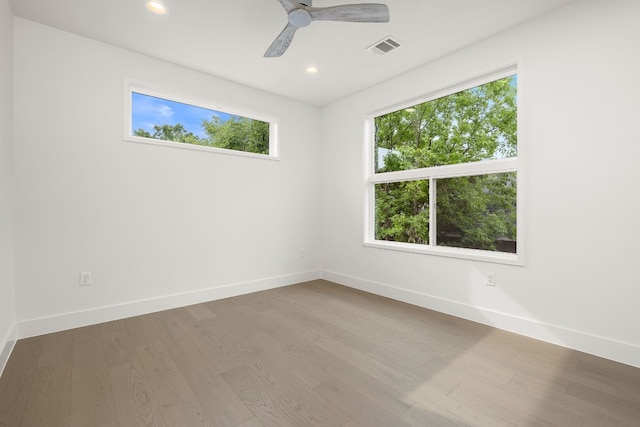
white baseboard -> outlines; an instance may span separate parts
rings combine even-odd
[[[17,339],[39,335],[155,312],[290,285],[322,278],[346,286],[451,315],[591,354],[640,368],[640,346],[554,325],[542,323],[538,321],[478,307],[463,303],[334,272],[318,270],[234,284],[192,292],[136,301],[115,305],[22,321],[15,325],[0,344],[0,375],[5,366]]]
[[[17,338],[24,338],[86,326],[179,307],[251,293],[318,279],[321,275],[321,271],[317,270],[227,285],[191,292],[129,302],[121,304],[61,314],[45,317],[20,321],[17,326]]]
[[[16,330],[17,331],[15,322],[11,327],[6,336],[0,342],[0,376],[1,376],[8,361],[16,342],[17,338]]]
[[[322,278],[329,281],[385,297],[487,325],[518,334],[587,353],[640,368],[640,346],[554,325],[548,324],[534,320],[470,305],[380,283],[329,271],[322,271]]]

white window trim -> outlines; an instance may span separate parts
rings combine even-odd
[[[363,246],[368,247],[416,253],[519,266],[524,266],[525,243],[524,222],[524,152],[523,107],[522,72],[521,60],[512,64],[431,93],[369,114],[365,120],[365,172],[365,225]],[[500,159],[391,172],[376,173],[374,160],[375,152],[375,117],[396,111],[509,76],[514,74],[518,74],[517,85],[518,100],[517,109],[517,119],[518,155],[514,158]],[[435,179],[506,172],[517,172],[516,214],[517,218],[517,254],[494,251],[388,241],[375,239],[375,184],[381,183],[417,180],[430,180],[430,225],[436,221],[435,196],[436,186],[432,184]],[[430,227],[429,242],[435,242],[436,227]]]
[[[123,140],[129,142],[140,143],[173,148],[208,152],[213,153],[271,160],[279,160],[277,138],[278,127],[276,118],[226,105],[216,104],[173,91],[157,87],[151,84],[131,79],[125,77],[124,84],[124,95]],[[261,154],[213,147],[209,147],[177,142],[160,140],[132,135],[132,92],[177,102],[206,109],[213,110],[269,123],[269,154]]]

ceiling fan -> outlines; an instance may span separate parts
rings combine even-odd
[[[307,26],[313,21],[335,21],[350,22],[383,23],[389,22],[389,10],[386,4],[382,4],[364,3],[360,4],[351,4],[316,8],[312,6],[312,0],[304,0],[300,2],[296,0],[278,0],[288,15],[288,22],[284,29],[265,52],[264,57],[280,57],[287,49],[291,43],[294,35],[297,29],[303,27]]]

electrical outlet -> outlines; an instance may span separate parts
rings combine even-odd
[[[80,274],[79,285],[82,286],[87,286],[91,285],[91,273],[89,272],[81,272]]]
[[[486,272],[485,275],[485,285],[488,286],[494,287],[496,286],[495,281],[495,273],[491,272]]]
[[[304,249],[301,249],[300,252],[300,257],[303,258],[305,257]]]

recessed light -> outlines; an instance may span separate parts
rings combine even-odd
[[[153,13],[163,15],[161,14],[165,14],[168,12],[168,8],[162,1],[158,0],[145,0],[145,5],[147,9]]]
[[[304,70],[309,74],[315,74],[319,71],[317,67],[313,66],[309,66]]]

